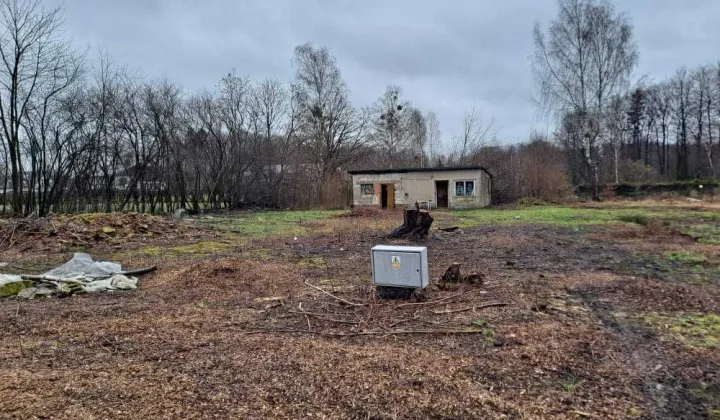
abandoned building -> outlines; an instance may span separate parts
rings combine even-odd
[[[448,208],[463,209],[484,207],[490,205],[492,176],[483,167],[448,167],[365,170],[348,171],[352,176],[354,206],[373,206],[389,209],[414,205],[416,201],[422,208]]]

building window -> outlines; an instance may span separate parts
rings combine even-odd
[[[374,184],[360,184],[361,194],[364,195],[373,195],[374,193]]]
[[[474,181],[455,181],[455,196],[470,196],[474,195]]]

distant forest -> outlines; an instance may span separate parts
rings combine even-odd
[[[441,142],[440,122],[431,110],[418,110],[404,97],[400,86],[390,86],[370,108],[354,107],[334,55],[326,48],[308,43],[294,48],[293,81],[267,80],[252,81],[233,70],[222,77],[213,89],[191,95],[171,80],[147,80],[102,52],[98,60],[89,60],[64,35],[62,9],[49,9],[39,0],[0,0],[0,114],[2,211],[20,215],[86,211],[122,211],[167,212],[182,208],[195,211],[263,207],[344,207],[349,201],[348,169],[420,166],[484,165],[494,176],[494,200],[501,202],[520,198],[559,199],[571,194],[576,186],[589,186],[596,197],[604,184],[668,182],[678,180],[717,178],[720,149],[720,64],[690,69],[681,66],[669,81],[633,80],[639,57],[630,17],[616,12],[611,3],[600,0],[558,0],[558,16],[546,26],[534,27],[535,53],[531,63],[541,110],[557,123],[554,134],[530,134],[527,142],[507,146],[480,109],[467,110],[462,129],[448,145]]]

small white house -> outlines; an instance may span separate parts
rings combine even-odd
[[[426,208],[451,208],[464,209],[490,206],[492,178],[488,171],[481,167],[441,167],[439,168],[416,168],[349,171],[353,184],[353,206],[372,206],[388,209],[398,207],[413,206],[416,202]]]

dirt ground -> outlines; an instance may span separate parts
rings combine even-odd
[[[437,227],[461,226],[455,233],[435,232],[420,244],[428,247],[431,277],[436,280],[452,262],[459,262],[464,272],[476,271],[484,277],[483,283],[428,288],[426,302],[379,300],[371,288],[370,247],[389,242],[382,237],[402,220],[402,214],[365,212],[349,217],[335,213],[241,214],[172,222],[133,217],[104,230],[113,220],[91,218],[96,235],[77,224],[69,234],[52,222],[28,233],[6,220],[1,236],[14,238],[0,245],[0,258],[7,273],[39,273],[70,258],[73,251],[86,250],[96,259],[113,260],[128,268],[158,265],[158,271],[141,277],[139,290],[24,301],[13,298],[0,299],[0,418],[126,419],[147,418],[355,418],[360,419],[445,418],[720,418],[720,209],[715,205],[656,202],[553,208],[505,209],[434,213]]]

